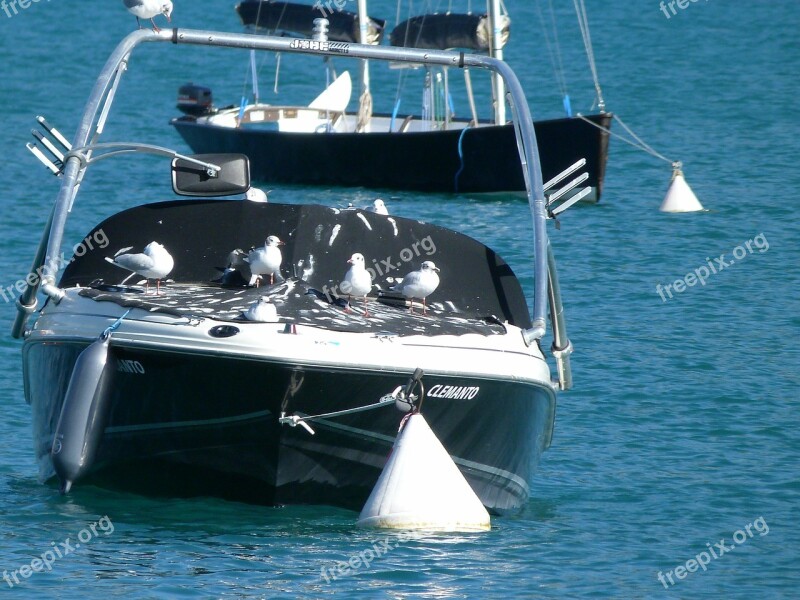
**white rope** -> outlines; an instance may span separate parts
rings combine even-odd
[[[671,160],[658,152],[646,143],[625,124],[618,115],[614,115],[614,118],[633,139],[633,141],[621,135],[614,132],[609,129],[590,120],[578,112],[577,117],[597,128],[623,141],[636,148],[641,150],[674,166],[681,163]]]
[[[592,42],[584,0],[574,0],[574,3],[586,51],[596,90],[599,109],[605,111],[605,103],[603,98],[598,76]]]
[[[395,399],[388,395],[381,398],[378,402],[354,408],[316,415],[306,415],[300,412],[287,416],[282,416],[279,420],[282,424],[284,422],[293,426],[302,422],[313,421],[319,419],[325,419],[374,409],[382,407],[394,402]]]
[[[313,436],[314,432],[308,425],[307,422],[312,422],[319,419],[327,419],[374,409],[393,404],[399,400],[406,400],[406,396],[402,390],[404,386],[397,386],[391,394],[387,394],[381,397],[377,402],[348,409],[315,415],[309,415],[298,411],[291,415],[286,415],[283,411],[278,419],[278,423],[282,425],[286,424],[292,427],[300,425],[308,430]],[[412,406],[417,397],[410,393],[408,401]],[[424,386],[420,395],[420,408],[424,395]],[[420,379],[420,385],[423,385]]]
[[[359,109],[358,113],[356,131],[361,132],[365,130],[372,116],[373,106],[372,97],[369,90],[365,90],[362,94],[359,101]]]

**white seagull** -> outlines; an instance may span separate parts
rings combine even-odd
[[[342,291],[348,295],[348,304],[351,296],[364,296],[364,317],[370,316],[367,309],[367,294],[372,290],[372,277],[365,267],[365,260],[363,255],[359,253],[354,253],[348,261],[351,266],[345,276],[341,286]],[[349,304],[347,309],[349,313]]]
[[[267,238],[263,248],[252,248],[249,252],[246,260],[249,264],[252,275],[250,285],[257,284],[260,280],[262,275],[270,275],[270,284],[274,284],[274,273],[279,272],[282,261],[282,254],[279,246],[285,244],[276,236],[272,235]]]
[[[265,203],[268,202],[268,198],[267,194],[262,189],[254,187],[250,187],[245,194],[245,199],[256,202],[261,202]]]
[[[160,294],[160,281],[170,273],[174,266],[173,258],[163,245],[153,241],[145,247],[143,253],[130,254],[126,252],[133,247],[123,248],[117,252],[113,258],[105,258],[106,261],[145,277],[146,281],[146,294],[149,289],[149,279],[156,279],[157,288],[156,295]]]
[[[368,210],[377,214],[385,215],[389,215],[387,207],[382,199],[379,198],[375,200],[374,199],[372,207]]]
[[[168,22],[171,22],[171,14],[173,10],[173,4],[171,0],[123,0],[125,6],[129,12],[136,16],[139,27],[141,29],[140,19],[150,19],[155,33],[160,31],[152,18],[160,14],[165,16]]]
[[[421,299],[423,304],[423,315],[426,314],[426,297],[436,290],[440,281],[438,273],[440,269],[436,267],[432,261],[424,261],[419,270],[408,273],[400,284],[394,286],[392,289],[401,293],[407,298],[411,299],[411,311],[413,314],[413,300],[417,298]]]
[[[262,296],[259,300],[250,305],[248,309],[242,314],[248,321],[263,322],[269,322],[273,323],[278,322],[278,316],[276,306],[272,303],[270,301],[268,296]]]

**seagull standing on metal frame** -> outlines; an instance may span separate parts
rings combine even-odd
[[[160,30],[153,19],[160,14],[165,16],[168,22],[171,22],[171,15],[173,8],[173,4],[171,0],[123,0],[125,6],[130,13],[136,16],[139,29],[142,29],[140,19],[149,19],[153,26],[153,31],[158,33]]]

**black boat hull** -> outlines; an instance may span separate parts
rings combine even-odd
[[[487,126],[443,131],[392,133],[343,133],[319,134],[282,132],[251,128],[236,128],[217,126],[189,117],[182,117],[171,122],[189,146],[197,153],[228,152],[243,153],[249,156],[254,179],[267,182],[313,185],[352,186],[432,192],[467,193],[522,192],[525,188],[513,125]],[[581,158],[587,159],[588,185],[593,187],[598,201],[602,192],[608,152],[609,134],[598,127],[610,128],[612,117],[611,112],[586,116],[591,122],[575,117],[534,122],[541,159],[543,177],[546,182]]]
[[[319,414],[371,403],[405,382],[405,377],[392,372],[360,371],[355,367],[310,367],[270,360],[151,349],[120,347],[112,342],[110,361],[116,364],[115,383],[108,400],[110,404],[96,456],[90,479],[114,481],[136,491],[165,485],[181,491],[253,501],[264,504],[326,504],[358,509],[368,497],[390,451],[402,414],[391,405],[313,423],[316,434],[277,423],[281,412]],[[498,514],[516,510],[528,499],[531,475],[552,434],[555,405],[553,390],[527,382],[426,375],[424,380],[431,395],[424,400],[423,413],[487,508]],[[53,476],[50,454],[56,427],[74,363],[86,342],[50,340],[26,343],[24,351],[26,394],[33,410],[36,451],[43,477]],[[474,398],[445,398],[444,386],[469,386],[480,390]]]

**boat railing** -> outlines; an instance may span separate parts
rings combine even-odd
[[[243,112],[242,117],[238,120],[243,123],[254,123],[276,121],[283,119],[293,119],[306,117],[312,117],[320,119],[331,119],[340,118],[347,113],[344,111],[334,111],[326,109],[292,105],[275,105],[260,104],[248,106]],[[239,113],[238,109],[231,109],[230,112]]]
[[[343,56],[365,60],[376,60],[489,70],[503,79],[515,126],[518,146],[533,224],[534,272],[534,288],[532,326],[523,332],[526,344],[538,342],[546,334],[548,306],[554,329],[554,347],[559,370],[559,385],[563,388],[571,379],[560,295],[546,227],[548,217],[544,194],[539,157],[532,117],[520,82],[510,67],[501,60],[487,56],[457,52],[369,45],[197,30],[173,29],[156,32],[138,30],[128,35],[117,46],[105,64],[92,90],[72,144],[72,148],[84,148],[96,143],[104,128],[121,76],[127,70],[129,54],[142,43],[165,43],[261,50],[316,55],[323,57]],[[72,154],[64,160],[61,186],[37,252],[31,272],[42,272],[42,277],[26,287],[17,302],[18,312],[11,334],[17,338],[23,335],[28,315],[36,310],[36,295],[40,287],[51,300],[58,303],[64,293],[55,286],[60,264],[56,259],[62,246],[66,221],[88,165],[87,161]]]

